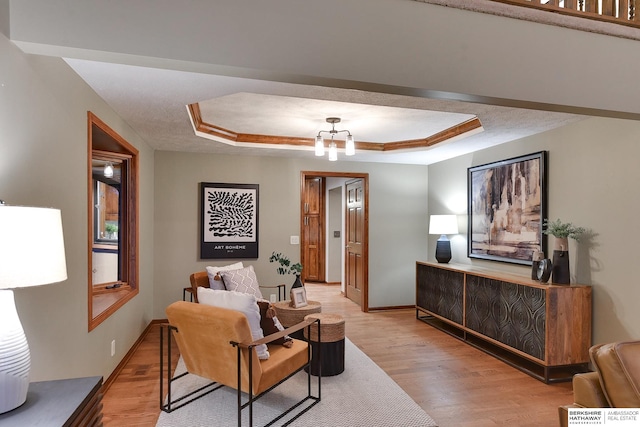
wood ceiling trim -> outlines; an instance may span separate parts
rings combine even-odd
[[[389,151],[405,149],[427,148],[450,139],[482,127],[480,120],[476,117],[475,117],[464,122],[422,139],[393,142],[384,144],[384,151]]]
[[[196,131],[205,134],[230,141],[234,143],[295,146],[313,148],[315,144],[315,138],[290,137],[284,136],[238,133],[203,121],[199,104],[195,103],[187,106]],[[383,143],[376,143],[360,141],[355,142],[356,150],[375,151],[391,151],[427,148],[468,132],[482,127],[480,120],[475,117],[430,136],[413,140],[398,141]],[[345,149],[345,141],[339,140],[333,140],[339,149]],[[325,139],[325,146],[329,145],[330,139]]]

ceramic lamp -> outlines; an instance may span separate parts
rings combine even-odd
[[[28,344],[16,308],[12,289],[24,287],[44,285],[59,282],[67,279],[64,243],[60,210],[55,209],[11,206],[0,204],[0,414],[13,410],[25,402],[29,384],[30,356]]]
[[[446,234],[457,234],[458,230],[457,219],[456,215],[430,215],[429,234],[441,235],[437,242],[435,256],[436,260],[440,263],[447,263],[452,259],[450,242]]]

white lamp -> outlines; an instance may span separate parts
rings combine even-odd
[[[59,282],[67,279],[66,265],[61,215],[60,210],[54,209],[29,207],[7,206],[0,201],[0,414],[13,410],[25,402],[29,384],[30,357],[28,344],[16,308],[12,288],[43,285]]]
[[[445,235],[450,234],[457,234],[458,230],[457,219],[456,215],[430,215],[429,234],[438,234],[442,236],[437,241],[435,257],[439,263],[448,263],[451,259],[451,248],[449,238]]]

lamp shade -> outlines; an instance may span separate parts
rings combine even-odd
[[[56,209],[14,206],[0,206],[0,289],[6,289],[49,284],[67,280],[67,275],[62,224],[60,211]]]
[[[435,234],[439,235],[448,234],[458,234],[458,228],[457,219],[456,215],[430,215],[429,234]]]

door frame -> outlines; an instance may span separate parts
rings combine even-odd
[[[304,248],[301,246],[304,241],[304,228],[303,224],[304,218],[304,201],[305,179],[315,177],[321,177],[326,178],[328,177],[354,179],[363,179],[364,224],[363,249],[363,280],[361,309],[364,313],[369,311],[369,301],[368,297],[369,293],[368,273],[369,269],[369,248],[368,244],[369,240],[369,173],[339,172],[313,171],[301,171],[300,184],[300,239],[301,243],[300,250],[300,259],[303,260]],[[326,243],[326,231],[322,237],[324,243]],[[326,216],[326,203],[323,212]],[[342,270],[344,274],[345,266],[342,265]],[[343,242],[343,251],[346,243]],[[326,197],[325,193],[322,197]]]

